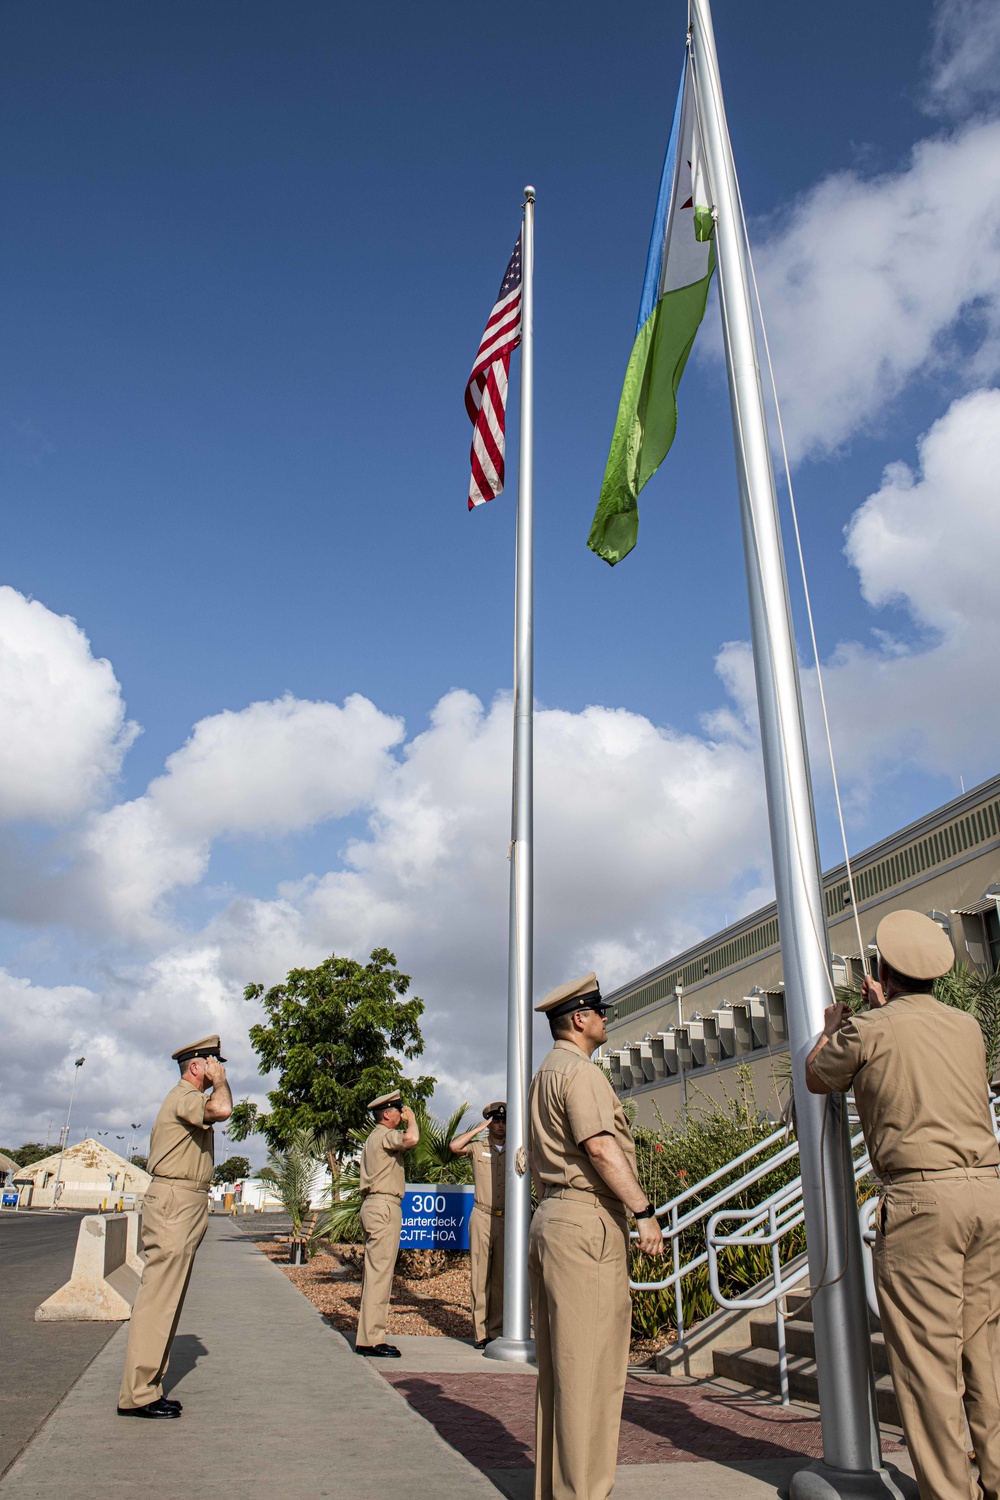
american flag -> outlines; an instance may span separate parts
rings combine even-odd
[[[471,478],[468,504],[469,510],[498,496],[504,488],[505,416],[510,358],[521,339],[522,248],[519,234],[479,347],[465,392],[465,406],[474,429],[471,450]]]

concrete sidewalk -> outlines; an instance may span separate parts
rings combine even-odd
[[[229,1494],[247,1487],[256,1495],[298,1494],[342,1500],[383,1500],[391,1485],[415,1494],[413,1476],[420,1476],[419,1493],[451,1500],[469,1496],[497,1500],[497,1491],[487,1478],[447,1445],[366,1360],[358,1358],[287,1279],[227,1220],[212,1219],[199,1256],[174,1350],[168,1385],[186,1407],[179,1421],[149,1422],[118,1417],[115,1411],[127,1330],[123,1324],[0,1483],[1,1500],[131,1500],[139,1490],[145,1500],[166,1500],[221,1484]]]
[[[119,1328],[0,1483],[0,1500],[130,1500],[138,1489],[145,1500],[169,1500],[207,1486],[266,1495],[301,1494],[323,1500],[382,1500],[389,1491],[442,1499],[531,1500],[534,1370],[491,1362],[461,1340],[400,1337],[401,1361],[361,1360],[278,1268],[229,1220],[212,1218],[175,1344],[168,1388],[186,1404],[181,1420],[155,1423],[118,1418],[115,1409],[128,1327]],[[772,1446],[769,1457],[753,1461],[717,1457],[711,1447],[701,1461],[629,1462],[619,1465],[614,1500],[766,1500],[784,1492],[792,1472],[810,1461]],[[668,1381],[661,1397],[652,1389],[638,1393],[651,1412],[682,1400]],[[785,1414],[814,1427],[814,1409]],[[493,1444],[500,1464],[486,1452]],[[433,1420],[456,1445],[439,1435]]]

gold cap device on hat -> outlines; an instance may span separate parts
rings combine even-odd
[[[487,1105],[483,1110],[483,1118],[487,1120],[494,1116],[506,1119],[506,1101],[496,1101]]]
[[[172,1060],[179,1062],[185,1062],[198,1058],[215,1058],[224,1064],[226,1060],[221,1053],[221,1041],[220,1036],[216,1034],[201,1039],[177,1050],[172,1055]]]
[[[389,1105],[401,1105],[401,1094],[398,1089],[372,1100],[366,1107],[370,1111]]]
[[[901,976],[923,981],[939,978],[950,971],[955,962],[955,952],[950,938],[932,918],[913,910],[899,910],[886,915],[879,924],[876,933],[876,944],[880,957]]]
[[[534,1008],[537,1013],[545,1013],[550,1019],[573,1013],[578,1010],[591,1009],[603,1013],[612,1008],[602,997],[595,973],[591,972],[581,978],[562,985],[549,992]]]

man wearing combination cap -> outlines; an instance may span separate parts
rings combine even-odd
[[[1000,1496],[1000,1150],[993,1132],[982,1033],[973,1016],[938,1002],[931,993],[933,981],[950,971],[955,957],[951,941],[933,920],[915,911],[899,910],[883,918],[876,931],[880,984],[866,978],[863,991],[870,1011],[852,1017],[839,1002],[826,1009],[824,1031],[807,1059],[806,1080],[811,1093],[853,1090],[872,1164],[884,1190],[876,1215],[874,1266],[880,1317],[905,1435],[922,1498],[937,1500]],[[980,1479],[975,1487],[967,1458],[965,1417],[973,1438]]]
[[[152,1128],[147,1169],[153,1179],[145,1194],[142,1212],[142,1247],[146,1262],[130,1322],[118,1411],[119,1415],[151,1419],[179,1418],[181,1403],[163,1398],[163,1381],[196,1254],[208,1226],[209,1194],[214,1165],[214,1123],[229,1119],[233,1106],[218,1034],[184,1046],[172,1055],[180,1069],[181,1079],[167,1095]]]
[[[396,1090],[372,1100],[367,1107],[377,1121],[362,1150],[360,1167],[361,1219],[365,1239],[363,1285],[355,1349],[358,1355],[385,1358],[399,1357],[400,1349],[384,1341],[402,1221],[401,1204],[406,1184],[402,1154],[419,1142],[419,1131],[411,1110],[402,1104],[400,1092]]]
[[[454,1138],[450,1145],[451,1153],[469,1157],[473,1165],[474,1205],[470,1221],[470,1259],[471,1301],[475,1346],[481,1349],[490,1341],[502,1335],[503,1317],[506,1101],[496,1101],[483,1108],[484,1125],[478,1125]]]
[[[534,1314],[537,1365],[535,1500],[606,1500],[613,1489],[621,1410],[626,1377],[631,1319],[628,1267],[629,1232],[626,1211],[635,1216],[639,1249],[652,1256],[663,1253],[662,1232],[636,1174],[635,1146],[622,1108],[604,1072],[589,1059],[607,1037],[604,1002],[594,972],[550,992],[535,1009],[547,1016],[554,1043],[531,1082],[528,1103],[528,1155],[541,1201],[532,1221],[529,1240],[529,1273]]]

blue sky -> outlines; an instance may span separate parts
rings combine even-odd
[[[522,184],[538,188],[536,263],[537,697],[571,739],[593,732],[606,750],[616,712],[676,737],[700,756],[718,733],[717,713],[740,715],[745,750],[753,712],[715,658],[748,633],[725,379],[708,329],[683,384],[676,448],[642,499],[636,552],[613,572],[585,548],[633,329],[659,168],[682,57],[685,6],[515,7],[498,36],[493,12],[313,4],[6,8],[0,74],[5,229],[1,243],[0,481],[6,521],[1,582],[56,617],[71,616],[118,684],[76,661],[95,692],[90,787],[68,808],[14,797],[5,819],[13,869],[34,894],[9,901],[0,954],[16,984],[82,995],[40,1011],[59,1020],[24,1032],[23,1059],[36,1078],[8,1122],[37,1121],[63,1088],[65,1058],[91,1035],[141,1056],[197,1017],[240,1018],[240,984],[275,978],[300,954],[363,948],[384,907],[386,939],[446,1017],[492,1018],[504,951],[501,891],[472,952],[448,959],[448,912],[460,863],[484,839],[505,840],[502,755],[443,881],[423,864],[416,907],[399,864],[388,886],[371,875],[394,839],[420,842],[418,825],[396,825],[401,798],[458,820],[428,789],[380,793],[405,759],[400,739],[352,797],[319,796],[308,811],[212,818],[175,809],[166,845],[145,824],[136,867],[193,859],[129,925],[94,869],[116,809],[136,805],[200,722],[289,696],[340,706],[353,693],[404,724],[407,744],[453,689],[487,704],[510,689],[514,492],[470,516],[465,507],[470,431],[461,394],[482,327],[517,231]],[[917,662],[899,693],[915,723],[889,743],[874,733],[846,752],[852,840],[857,848],[996,770],[989,733],[918,749],[920,695],[939,674],[961,683],[962,625],[924,611],[863,526],[852,566],[843,530],[895,463],[909,465],[920,489],[917,441],[971,392],[993,389],[994,306],[990,262],[915,316],[912,348],[885,317],[863,350],[889,371],[863,414],[816,328],[864,325],[881,271],[832,290],[831,229],[853,214],[884,233],[881,203],[905,199],[916,172],[913,148],[941,142],[976,190],[973,134],[995,119],[995,99],[982,87],[996,23],[978,0],[803,8],[716,0],[715,23],[743,198],[773,297],[779,382],[785,372],[801,457],[796,480],[822,654],[843,666],[836,734],[877,716],[876,694],[901,656]],[[690,795],[677,783],[677,807],[713,806],[739,833],[713,876],[714,843],[690,847],[697,890],[682,899],[651,863],[642,879],[663,890],[618,929],[564,924],[560,838],[539,849],[555,914],[539,966],[545,982],[604,957],[618,977],[767,893],[767,843],[725,799],[747,800],[739,778],[717,792],[699,771]],[[219,928],[254,899],[295,930],[190,978],[192,956],[220,948]],[[635,804],[592,829],[591,900],[600,911],[605,861],[635,869],[628,819],[644,830],[650,808],[639,776]],[[363,870],[363,922],[331,895],[317,928],[282,883]],[[490,1018],[481,1048],[432,1058],[454,1096],[501,1073]],[[39,658],[17,602],[4,627],[19,681]],[[607,770],[580,768],[580,803],[564,815],[585,832]],[[175,1010],[149,974],[189,965]],[[824,859],[838,859],[825,780],[818,776]],[[73,713],[46,699],[56,737],[76,738]],[[227,793],[241,781],[244,750],[217,769]],[[111,700],[142,730],[128,748]],[[411,936],[434,912],[433,954]],[[115,1089],[95,1092],[90,1108],[114,1113]],[[957,416],[941,442],[968,447]],[[832,211],[821,195],[830,180],[844,184]],[[838,393],[826,412],[810,378]],[[860,663],[844,666],[844,643],[859,643]],[[479,990],[466,965],[480,963],[490,980]]]

